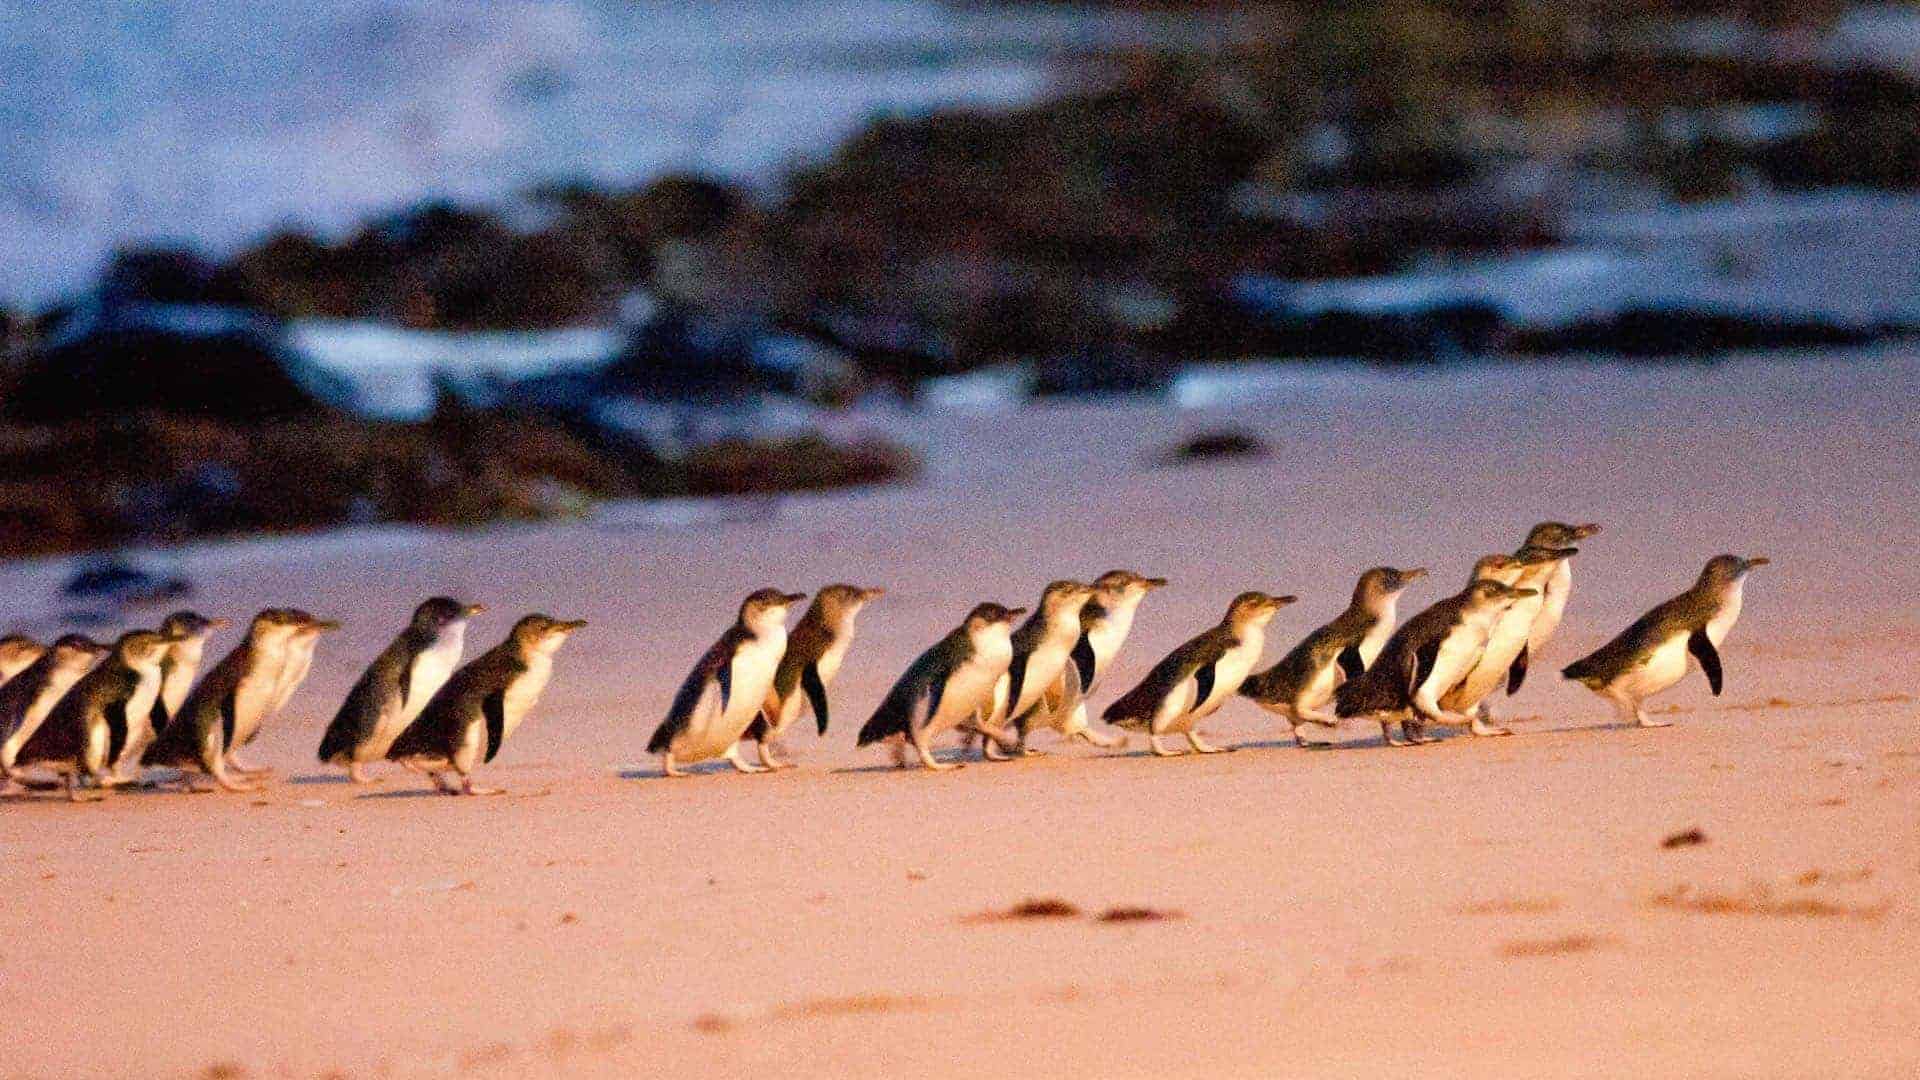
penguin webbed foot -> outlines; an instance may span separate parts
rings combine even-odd
[[[1165,758],[1181,756],[1185,756],[1186,751],[1166,748],[1160,741],[1161,736],[1149,734],[1148,738],[1150,751],[1154,756]]]

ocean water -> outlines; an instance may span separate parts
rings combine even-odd
[[[287,223],[330,232],[431,196],[492,203],[544,181],[580,178],[629,184],[674,169],[706,170],[765,185],[790,165],[825,153],[867,118],[952,105],[1005,109],[1041,96],[1058,73],[1057,59],[1086,48],[1192,39],[1205,30],[1189,18],[927,0],[495,0],[320,0],[283,4],[241,0],[0,0],[0,303],[39,305],[86,284],[114,247],[138,241],[183,240],[216,253]]]

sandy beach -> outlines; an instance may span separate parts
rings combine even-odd
[[[685,527],[584,522],[445,534],[391,529],[197,547],[181,558],[204,612],[240,618],[265,605],[299,605],[347,624],[323,645],[311,679],[252,754],[280,775],[260,796],[135,792],[77,808],[47,797],[0,800],[0,1076],[366,1077],[563,1075],[1905,1077],[1919,1073],[1920,839],[1920,568],[1911,536],[1920,490],[1920,352],[1898,349],[1678,367],[1520,364],[1411,375],[1307,369],[1277,394],[1201,410],[1118,402],[907,418],[930,469],[916,487],[799,499]],[[1268,660],[1342,607],[1358,571],[1381,562],[1434,568],[1403,600],[1403,616],[1455,589],[1476,555],[1509,549],[1541,518],[1603,523],[1579,556],[1566,624],[1520,694],[1499,704],[1518,735],[1388,750],[1372,724],[1342,729],[1339,748],[1305,752],[1250,702],[1230,704],[1207,734],[1239,753],[1173,761],[1038,740],[1048,757],[939,775],[893,771],[852,737],[901,668],[981,599],[1029,605],[1047,580],[1127,567],[1173,580],[1147,601],[1098,707],[1251,587],[1301,596],[1272,624]],[[358,789],[312,759],[321,731],[350,683],[420,599],[437,591],[487,602],[468,655],[493,644],[528,609],[591,622],[561,653],[547,698],[481,779],[510,789],[503,798],[445,799],[409,776]],[[642,750],[684,673],[753,587],[812,589],[834,580],[885,586],[833,691],[833,730],[788,738],[795,771],[664,780]],[[1619,730],[1604,702],[1556,673],[1692,578],[1719,551],[1768,555],[1726,648],[1726,693],[1715,699],[1697,672],[1659,701],[1673,728]],[[47,634],[60,562],[0,565],[0,604],[22,626]],[[1167,467],[1156,458],[1184,435],[1241,427],[1271,442],[1270,458]],[[1078,916],[994,918],[1031,897],[1064,900]],[[1145,908],[1160,918],[1102,921],[1111,908]]]

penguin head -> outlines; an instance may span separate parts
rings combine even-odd
[[[463,625],[474,616],[487,610],[483,604],[465,602],[444,596],[427,599],[415,609],[410,622],[411,628],[434,637],[454,626]]]
[[[586,620],[560,620],[543,614],[533,613],[525,616],[516,623],[511,632],[511,639],[526,653],[551,655],[575,632],[587,625]]]
[[[1470,576],[1470,582],[1489,580],[1511,585],[1517,579],[1527,564],[1517,557],[1497,553],[1484,556],[1475,563]]]
[[[123,635],[115,642],[114,651],[119,660],[131,668],[150,668],[160,664],[171,645],[182,638],[147,630],[136,630]]]
[[[298,639],[314,638],[324,633],[339,629],[341,625],[338,621],[319,618],[302,609],[284,609],[284,614],[291,625],[291,637]]]
[[[1233,600],[1228,610],[1226,621],[1231,627],[1265,626],[1281,608],[1296,602],[1298,597],[1291,595],[1275,595],[1257,591],[1246,591]]]
[[[1062,620],[1077,620],[1079,613],[1096,595],[1095,587],[1082,582],[1071,580],[1058,580],[1046,585],[1040,601],[1040,611],[1049,621]]]
[[[1357,584],[1354,597],[1355,602],[1367,606],[1382,602],[1401,593],[1415,581],[1427,575],[1427,569],[1422,567],[1403,569],[1382,566],[1369,569],[1362,574]]]
[[[978,604],[968,615],[964,624],[969,637],[977,639],[983,636],[1010,636],[1012,623],[1027,611],[1025,607],[1011,608],[992,602]]]
[[[62,667],[90,666],[112,651],[111,647],[80,634],[66,634],[55,641],[51,647],[55,664]]]
[[[1101,605],[1110,609],[1124,603],[1136,603],[1148,592],[1168,585],[1167,579],[1158,577],[1147,577],[1128,570],[1112,570],[1100,575],[1093,583],[1096,599]]]
[[[1470,606],[1478,609],[1507,607],[1522,598],[1539,594],[1539,590],[1532,588],[1518,588],[1493,578],[1479,578],[1472,582],[1467,591],[1467,596]]]
[[[192,611],[180,611],[171,614],[161,623],[160,630],[163,634],[179,635],[182,640],[205,637],[215,630],[228,625],[228,620],[221,618],[209,618]]]
[[[741,605],[738,618],[741,624],[757,631],[783,625],[792,606],[807,597],[805,593],[788,593],[778,589],[765,588],[756,591],[745,598]]]
[[[1554,521],[1538,523],[1528,533],[1524,546],[1534,547],[1564,548],[1598,533],[1602,527],[1596,523],[1570,524]]]
[[[1709,560],[1702,572],[1700,586],[1712,588],[1724,588],[1741,580],[1756,567],[1770,564],[1770,559],[1761,556],[1743,557],[1724,553]]]
[[[865,588],[843,583],[829,585],[819,590],[815,599],[815,606],[828,626],[836,628],[844,627],[867,603],[884,595],[885,589],[877,587]]]
[[[301,613],[291,609],[268,608],[259,612],[249,625],[248,640],[256,646],[282,645],[302,626]]]
[[[27,656],[38,657],[45,649],[32,639],[18,634],[9,634],[0,638],[0,658]]]

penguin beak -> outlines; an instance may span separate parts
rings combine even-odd
[[[885,596],[886,590],[881,587],[871,587],[862,590],[863,600],[870,601]]]
[[[1601,526],[1596,523],[1585,523],[1577,526],[1573,531],[1575,540],[1584,539],[1596,534],[1601,531]]]
[[[804,592],[796,592],[798,593],[786,594],[785,598],[788,604],[793,604],[805,599],[808,594]]]
[[[1029,609],[1023,607],[1008,609],[1005,615],[1001,621],[1010,623],[1020,616],[1025,614]]]
[[[464,610],[467,617],[471,617],[487,611],[486,605],[479,603],[473,603],[467,605]]]
[[[223,617],[216,617],[208,620],[207,625],[208,629],[220,629],[231,625],[230,620]]]
[[[1539,590],[1532,588],[1519,588],[1511,590],[1512,595],[1517,598],[1529,597],[1539,595]]]
[[[565,634],[571,634],[589,625],[586,620],[573,620],[558,623],[556,628]]]
[[[309,623],[309,628],[317,633],[331,632],[340,629],[342,625],[339,621],[326,619],[316,619]]]
[[[1292,604],[1297,602],[1298,597],[1291,594],[1270,596],[1270,607],[1275,610]]]
[[[1749,570],[1759,566],[1769,565],[1771,559],[1761,556],[1757,556],[1743,560],[1745,568]]]
[[[1157,589],[1165,587],[1169,584],[1168,579],[1161,577],[1150,577],[1145,579],[1145,584],[1149,590]]]

